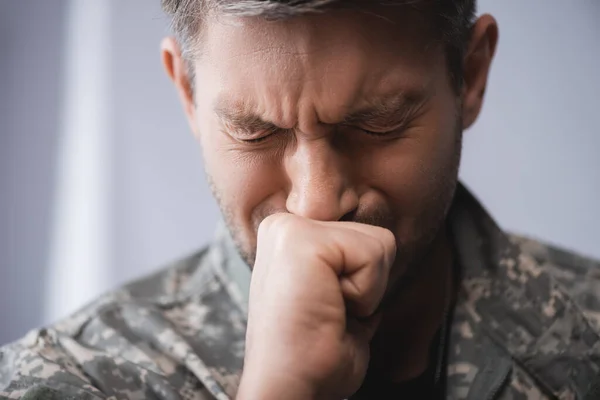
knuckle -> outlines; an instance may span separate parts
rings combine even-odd
[[[388,265],[389,252],[388,248],[383,240],[371,236],[366,238],[364,243],[367,244],[371,255],[370,257],[378,274],[385,270]]]
[[[395,236],[390,230],[384,229],[382,233],[381,239],[382,253],[382,263],[385,267],[389,269],[393,263],[396,253],[396,241]]]
[[[387,229],[383,229],[382,236],[382,243],[384,244],[386,251],[393,250],[395,250],[396,246],[396,241],[393,232]]]
[[[289,214],[281,213],[276,213],[268,216],[260,223],[258,231],[258,235],[264,237],[268,237],[274,235],[278,236],[287,229],[289,217]]]
[[[352,280],[352,296],[357,305],[357,311],[360,316],[368,316],[375,312],[384,293],[387,282],[385,278],[386,274],[382,273],[381,268],[372,268],[362,274],[363,275]]]
[[[306,229],[301,218],[289,213],[277,213],[269,216],[264,219],[259,226],[258,235],[259,242],[265,243],[273,250],[281,250],[287,248],[297,242],[298,238],[303,236],[298,234],[304,229]]]

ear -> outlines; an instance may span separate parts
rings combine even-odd
[[[462,92],[463,106],[463,129],[470,127],[476,120],[480,112],[482,105],[487,84],[489,71],[495,52],[498,39],[498,28],[496,20],[490,14],[485,14],[478,19],[471,31],[471,38],[467,50],[464,61],[463,79],[464,83]]]
[[[192,131],[197,135],[196,112],[193,88],[194,86],[190,79],[188,66],[188,62],[183,58],[180,46],[174,37],[166,37],[161,43],[161,54],[163,65],[168,76],[173,83],[177,91],[189,124]]]

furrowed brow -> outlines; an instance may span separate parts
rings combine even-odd
[[[271,130],[282,129],[270,121],[267,121],[258,115],[242,107],[237,107],[226,104],[216,104],[214,110],[221,122],[235,129],[252,132],[264,130]]]
[[[421,108],[428,99],[430,97],[424,93],[409,95],[403,94],[371,102],[367,107],[353,112],[344,118],[343,124],[348,125],[354,125],[364,123],[373,124],[381,127],[399,125],[403,123]]]

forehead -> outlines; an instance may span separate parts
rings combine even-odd
[[[196,75],[201,96],[205,101],[243,105],[259,113],[273,113],[274,118],[294,119],[300,103],[311,103],[311,107],[319,110],[321,121],[340,119],[341,113],[379,96],[388,97],[398,91],[417,92],[430,85],[443,56],[440,46],[433,41],[426,15],[414,8],[394,6],[386,9],[360,10],[338,10],[277,21],[268,21],[259,17],[239,18],[221,16],[209,18],[205,23],[202,39],[202,56],[196,60]]]

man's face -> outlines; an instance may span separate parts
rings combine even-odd
[[[427,18],[416,11],[403,8],[388,8],[382,17],[378,12],[338,11],[274,22],[256,18],[210,18],[204,22],[200,55],[195,62],[195,110],[191,123],[202,145],[207,174],[231,232],[245,260],[253,266],[258,226],[265,217],[276,212],[287,212],[322,221],[347,220],[379,225],[390,229],[396,236],[398,247],[395,275],[409,275],[410,269],[426,252],[443,223],[456,184],[461,142],[460,102],[450,82],[443,45],[435,42],[427,27]]]

